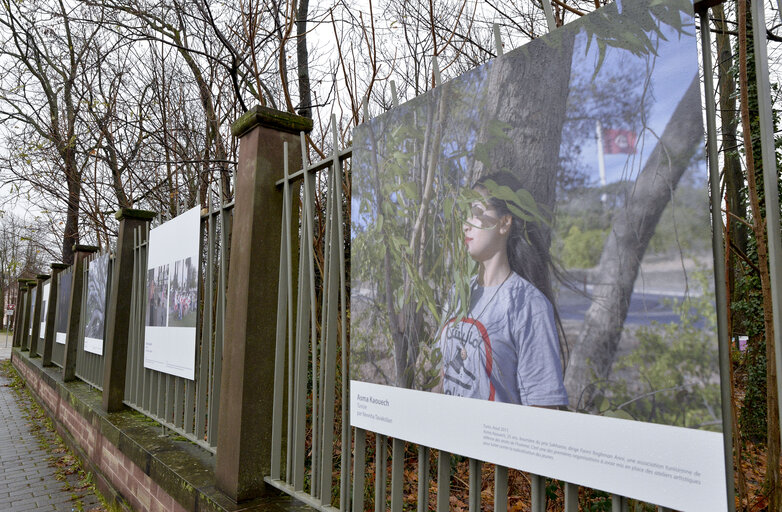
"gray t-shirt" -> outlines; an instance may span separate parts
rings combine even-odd
[[[490,287],[477,286],[473,279],[470,308],[466,317],[458,321],[452,319],[443,329],[439,342],[443,357],[443,392],[452,395],[527,405],[554,406],[569,404],[563,381],[559,343],[552,305],[540,291],[515,272],[501,285]]]

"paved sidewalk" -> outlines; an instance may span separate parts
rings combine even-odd
[[[54,434],[43,425],[42,418],[34,417],[35,413],[30,411],[27,396],[20,398],[9,385],[11,381],[0,371],[0,512],[45,511],[103,510],[97,497],[80,482],[81,478],[73,469],[74,460],[61,446]],[[0,334],[0,362],[8,358],[11,350],[4,347],[3,334]],[[39,442],[41,438],[49,448],[45,451]]]

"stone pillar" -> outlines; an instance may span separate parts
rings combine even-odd
[[[130,312],[131,308],[134,264],[134,229],[146,226],[155,216],[155,212],[139,210],[123,209],[114,215],[120,222],[116,253],[112,271],[110,293],[106,310],[106,338],[104,358],[103,407],[108,412],[118,411],[123,408],[125,389],[128,343],[130,331]],[[146,229],[142,229],[144,236],[146,236]],[[141,270],[146,276],[146,269]]]
[[[42,314],[41,310],[43,302],[43,282],[50,278],[50,275],[46,274],[38,274],[36,277],[36,287],[37,291],[32,318],[32,330],[29,343],[30,353],[30,357],[38,357],[38,352],[41,318]]]
[[[275,182],[283,177],[283,142],[289,143],[289,171],[294,172],[302,167],[299,132],[312,130],[312,120],[263,107],[254,107],[233,124],[232,133],[241,140],[235,188],[236,192],[229,268],[222,378],[221,382],[218,442],[216,461],[216,477],[219,489],[238,502],[258,497],[264,490],[263,476],[270,474],[274,363],[281,224],[284,195]]]
[[[18,279],[17,284],[18,288],[15,308],[14,321],[14,328],[13,347],[21,347],[25,321],[24,323],[26,291],[26,279]]]
[[[44,335],[44,343],[42,355],[42,366],[53,366],[51,361],[53,346],[56,334],[56,303],[58,295],[58,275],[64,270],[68,268],[68,265],[61,263],[51,263],[52,274],[46,319],[46,327]]]
[[[74,253],[73,274],[71,292],[69,302],[69,313],[63,364],[63,381],[70,381],[75,379],[76,364],[78,343],[80,328],[82,304],[82,296],[84,281],[84,261],[89,255],[98,251],[98,247],[77,244],[73,246]]]
[[[23,318],[21,337],[21,350],[25,351],[29,351],[31,335],[30,337],[31,318],[33,314],[33,310],[34,304],[32,298],[34,288],[35,289],[37,282],[32,279],[25,279],[26,289],[25,298],[24,300],[25,310]]]

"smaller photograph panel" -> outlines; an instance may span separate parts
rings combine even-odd
[[[105,254],[90,262],[87,285],[86,322],[85,329],[84,350],[102,356],[105,326],[105,312],[106,308],[109,273],[109,255]]]
[[[35,311],[34,310],[36,303],[37,288],[32,289],[31,300],[31,310]],[[34,316],[30,315],[30,319],[28,320],[29,326],[29,335],[32,336],[33,330],[33,317]]]
[[[56,320],[55,324],[56,330],[56,334],[55,341],[61,344],[65,344],[66,338],[72,283],[72,274],[69,272],[59,274],[59,284],[57,292],[56,313]]]
[[[147,281],[147,303],[146,326],[163,327],[167,327],[167,312],[169,285],[169,265],[165,264],[152,269],[148,270]]]
[[[175,327],[196,327],[197,319],[198,290],[197,285],[197,268],[193,263],[193,258],[187,258],[174,262],[170,286],[168,314],[168,326]]]

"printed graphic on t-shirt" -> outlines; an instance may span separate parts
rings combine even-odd
[[[492,357],[491,341],[485,327],[477,320],[470,318],[465,318],[459,321],[451,321],[445,328],[445,335],[450,341],[444,356],[444,372],[443,391],[447,394],[492,400],[495,398],[495,390],[490,379],[493,364]]]

